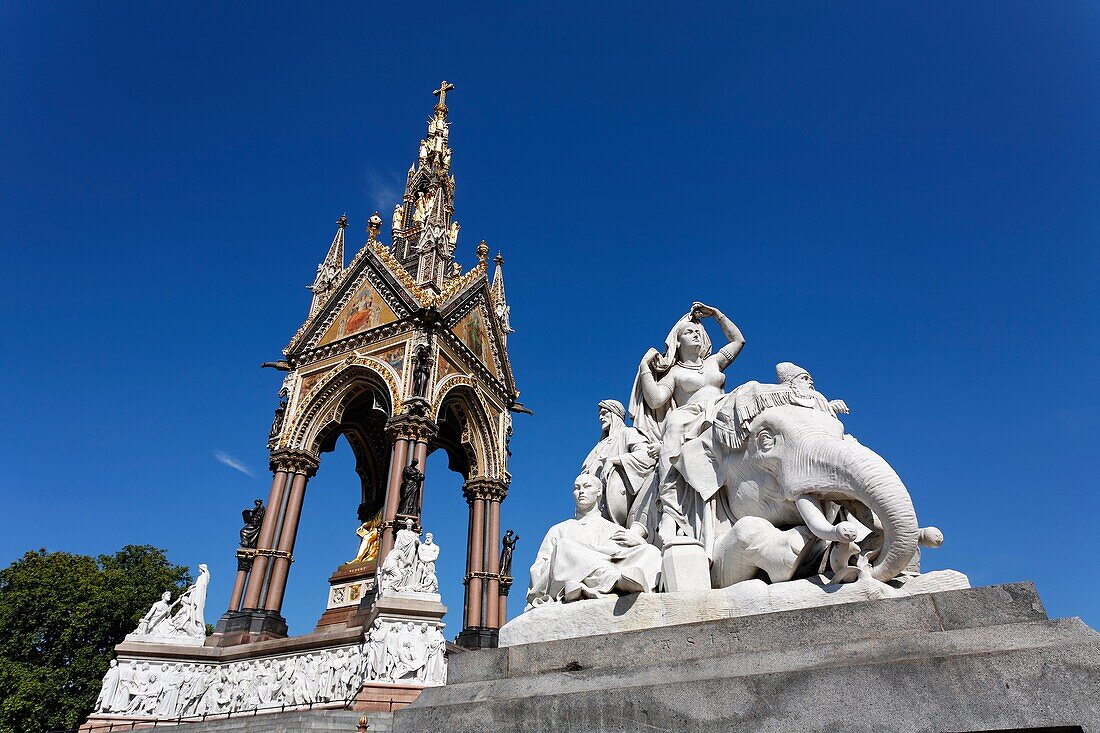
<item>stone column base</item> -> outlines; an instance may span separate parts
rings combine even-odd
[[[468,649],[486,649],[498,647],[498,629],[479,626],[477,627],[469,627],[462,630],[456,639],[455,643],[459,646]]]
[[[215,633],[207,639],[206,645],[222,647],[288,637],[287,621],[277,612],[259,609],[247,609],[240,611],[227,611],[219,620],[215,628]]]

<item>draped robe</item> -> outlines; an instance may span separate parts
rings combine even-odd
[[[611,594],[617,581],[623,577],[624,571],[640,571],[647,591],[656,587],[661,565],[660,550],[645,542],[632,547],[624,547],[611,540],[611,536],[623,528],[594,512],[582,517],[566,520],[551,527],[541,545],[531,570],[531,584],[527,597],[529,608],[548,602],[563,600],[567,583],[581,584],[585,597],[595,597]]]

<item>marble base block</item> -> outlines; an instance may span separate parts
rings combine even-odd
[[[684,537],[675,537],[664,544],[662,552],[662,586],[666,592],[705,591],[710,590],[711,584],[709,562],[702,543],[692,538]]]
[[[467,652],[451,658],[447,686],[427,688],[413,705],[394,713],[394,732],[482,733],[487,731],[618,733],[625,731],[690,731],[694,733],[928,733],[1025,730],[1100,732],[1100,635],[1078,619],[1049,620],[1033,585],[1021,583],[828,605],[610,634],[591,630],[582,637]],[[635,602],[662,594],[639,594]]]
[[[499,630],[499,643],[501,647],[537,642],[660,627],[814,607],[970,588],[968,577],[956,571],[944,570],[931,572],[907,579],[899,588],[866,577],[848,584],[828,585],[822,577],[771,584],[758,580],[749,580],[724,589],[637,594],[615,598],[584,600],[571,603],[547,603],[524,613],[510,621]]]

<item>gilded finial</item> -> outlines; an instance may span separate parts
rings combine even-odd
[[[348,219],[345,212],[337,221],[338,226],[342,229],[346,228],[348,225]]]
[[[440,97],[435,109],[446,113],[447,109],[445,101],[446,93],[455,88],[453,84],[451,84],[444,80],[439,89],[433,91],[433,95]]]
[[[499,267],[504,264],[504,259],[502,253],[498,252],[494,258],[494,263]]]
[[[363,733],[368,731],[369,727],[368,720],[367,716],[364,715],[359,718],[357,728],[358,733]]]
[[[368,241],[372,242],[375,241],[380,230],[382,222],[379,212],[375,211],[369,219],[367,228],[368,234]]]
[[[485,240],[481,240],[476,250],[476,253],[480,262],[484,263],[487,259],[489,251],[489,248],[486,243]]]

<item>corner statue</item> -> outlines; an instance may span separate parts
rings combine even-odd
[[[583,474],[576,478],[573,491],[576,508],[576,517],[552,526],[541,544],[531,571],[531,584],[527,595],[528,609],[549,602],[570,602],[584,599],[651,591],[656,587],[661,564],[661,553],[635,532],[624,528],[602,517],[598,503],[602,489],[601,482],[593,475]]]

